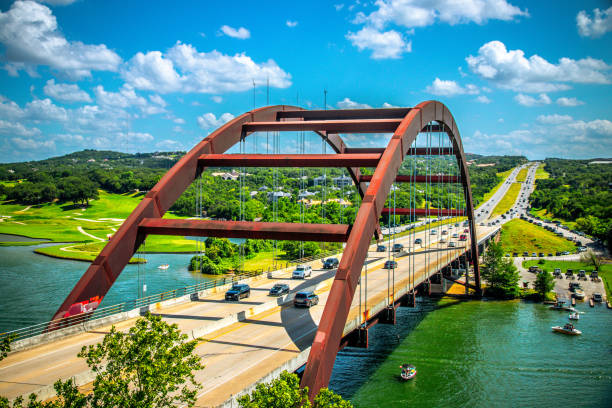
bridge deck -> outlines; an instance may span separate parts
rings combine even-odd
[[[271,279],[262,279],[253,283],[251,297],[238,302],[226,302],[221,291],[191,302],[161,309],[157,312],[168,322],[178,324],[181,330],[199,339],[195,352],[201,356],[206,367],[196,374],[196,380],[203,385],[196,406],[217,406],[280,367],[297,367],[305,362],[331,286],[335,270],[327,271],[314,269],[312,277],[303,281],[292,281],[288,273]],[[86,384],[93,378],[84,361],[76,357],[82,346],[99,342],[111,327],[102,328],[59,340],[55,342],[12,354],[0,363],[0,395],[10,398],[34,392],[50,393],[54,380],[76,376],[79,383]],[[382,267],[387,258],[387,253],[375,253],[372,245],[368,260],[368,307],[371,316],[386,304],[388,273]],[[418,249],[415,259],[415,276],[417,285],[427,278],[427,272],[443,266],[463,252],[464,247],[449,251],[445,244],[435,244],[439,236],[431,236],[435,243],[429,248]],[[277,282],[289,282],[292,292],[313,288],[320,297],[320,304],[310,309],[296,309],[289,303],[277,305],[275,299],[267,296],[268,289]],[[397,258],[399,267],[395,272],[395,292],[405,291],[408,285],[409,256]],[[344,334],[351,331],[359,321],[359,297],[356,293]],[[220,326],[224,319],[243,313],[247,318],[239,322]],[[495,228],[478,227],[479,242],[490,235]],[[132,319],[114,325],[120,330],[127,330],[136,320]],[[412,236],[396,240],[406,246]],[[415,234],[424,240],[427,231]],[[448,237],[455,232],[451,226]],[[366,281],[362,275],[362,285]]]

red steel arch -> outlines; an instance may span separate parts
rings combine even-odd
[[[476,279],[476,289],[480,291],[480,281],[478,267],[478,253],[472,197],[468,169],[456,122],[446,106],[436,101],[426,101],[411,109],[398,126],[384,151],[372,177],[361,206],[358,211],[330,291],[311,349],[302,380],[302,386],[308,386],[311,400],[324,387],[328,384],[360,275],[377,221],[381,214],[391,186],[397,175],[402,162],[419,133],[429,124],[435,121],[443,127],[453,144],[454,150],[460,169],[466,204],[471,236],[471,251]]]
[[[291,117],[298,117],[303,108],[287,105],[275,105],[256,109],[235,118],[213,132],[191,150],[169,170],[145,197],[117,231],[92,263],[53,316],[53,320],[62,318],[73,304],[104,297],[142,242],[138,234],[138,228],[141,221],[146,218],[161,218],[199,174],[198,159],[203,154],[223,153],[239,142],[244,133],[243,124],[250,122],[268,122]],[[341,154],[345,152],[347,146],[338,134],[326,132],[316,132],[327,142],[335,152]],[[365,186],[358,182],[361,175],[358,167],[348,167],[347,169],[362,198],[365,193]],[[380,228],[377,224],[376,235],[380,237]],[[293,114],[283,115],[285,111]]]
[[[309,387],[311,398],[328,383],[371,237],[377,233],[379,219],[392,183],[396,180],[401,163],[420,132],[429,130],[446,132],[451,141],[461,174],[471,235],[471,253],[476,281],[476,290],[480,291],[480,278],[478,268],[478,252],[472,199],[468,169],[456,123],[449,110],[440,102],[428,101],[411,108],[371,109],[327,111],[307,111],[297,107],[281,105],[265,107],[248,112],[232,120],[212,133],[190,151],[170,169],[130,215],[90,266],[54,315],[54,319],[62,318],[72,304],[98,298],[103,298],[137,249],[148,234],[190,235],[252,237],[276,239],[301,239],[347,241],[311,350],[302,382]],[[320,167],[322,160],[329,160],[330,166],[347,167],[363,198],[353,226],[324,224],[314,225],[300,224],[296,227],[283,223],[218,222],[199,222],[192,220],[162,220],[163,215],[179,197],[207,164],[224,162],[237,164],[247,159],[244,155],[222,155],[251,131],[283,131],[310,130],[320,134],[338,155],[307,155],[301,160],[295,155],[260,155],[252,162],[263,163],[298,163],[305,166]],[[370,149],[348,148],[342,140],[339,133],[359,133],[394,132],[392,137],[385,149]],[[416,149],[416,154],[450,154],[450,148],[428,150]],[[375,167],[374,175],[361,177],[359,166]]]

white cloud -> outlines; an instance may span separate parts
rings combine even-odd
[[[344,100],[338,102],[337,105],[340,109],[370,109],[371,107],[370,105],[353,101],[347,97],[343,99]]]
[[[223,25],[220,29],[224,34],[230,37],[240,39],[246,39],[250,38],[250,31],[244,27],[240,27],[236,29],[227,25]]]
[[[197,122],[200,127],[204,130],[213,129],[219,128],[221,126],[234,118],[234,115],[228,113],[224,113],[218,118],[212,113],[206,113],[196,118]]]
[[[37,135],[41,133],[39,129],[34,127],[35,128],[27,128],[19,122],[12,122],[0,120],[0,134],[14,135],[23,136],[32,136]]]
[[[384,108],[397,108],[398,106],[393,105],[387,102],[384,102],[382,106]]]
[[[0,119],[16,120],[21,118],[26,115],[22,108],[18,106],[15,102],[4,97],[0,94]]]
[[[76,102],[91,102],[91,98],[88,93],[81,89],[75,84],[55,83],[54,79],[49,79],[43,89],[45,94],[56,100],[69,103]]]
[[[561,58],[557,64],[550,63],[538,55],[534,55],[526,59],[523,50],[507,50],[505,45],[499,41],[492,41],[485,44],[480,48],[477,56],[468,56],[466,60],[471,71],[483,79],[489,80],[500,88],[514,90],[520,92],[546,92],[570,89],[569,83],[607,84],[611,82],[607,72],[612,68],[603,61],[588,57],[578,60],[567,58]]]
[[[149,100],[155,104],[159,105],[159,106],[163,107],[167,106],[167,104],[163,98],[160,95],[154,94],[150,95],[149,96]]]
[[[364,27],[356,33],[350,32],[345,37],[356,47],[361,51],[368,49],[372,51],[371,58],[376,59],[396,59],[401,57],[405,52],[411,52],[412,48],[411,41],[406,42],[402,34],[394,30],[382,32],[374,28],[368,27]]]
[[[184,149],[183,144],[175,140],[167,139],[165,139],[155,144],[155,147],[166,151],[175,151],[182,150]]]
[[[174,118],[173,121],[174,123],[179,124],[184,124],[186,123],[184,119],[180,118]]]
[[[139,52],[126,64],[121,73],[124,79],[136,89],[156,91],[160,93],[179,92],[212,93],[235,92],[251,89],[253,79],[259,86],[263,86],[268,78],[272,87],[285,88],[291,86],[291,75],[282,70],[272,59],[259,64],[243,53],[231,56],[223,54],[215,50],[208,52],[198,52],[193,46],[178,42],[164,54],[158,51],[151,51],[145,54]]]
[[[59,134],[55,136],[55,140],[71,146],[74,147],[75,145],[77,146],[81,146],[85,143],[86,139],[81,135],[77,134]]]
[[[558,124],[570,122],[574,119],[571,116],[567,115],[552,114],[550,115],[539,115],[536,120],[540,123],[545,124]]]
[[[519,93],[514,97],[515,101],[521,105],[530,107],[537,106],[547,105],[551,103],[551,99],[547,95],[543,93],[538,96],[538,98],[532,97],[532,96]]]
[[[286,23],[287,27],[288,27],[292,28],[297,26],[298,24],[298,22],[296,21],[287,20]]]
[[[505,0],[465,0],[461,1],[451,0],[377,0],[375,4],[378,8],[369,15],[358,13],[356,23],[365,23],[380,29],[391,23],[408,28],[429,26],[438,21],[452,25],[470,23],[484,24],[491,19],[509,21],[521,16],[528,16],[528,12],[510,4]]]
[[[216,103],[221,103],[223,100],[224,99],[220,96],[212,96],[211,99]]]
[[[577,120],[565,115],[538,116],[538,123],[534,124],[527,129],[516,130],[503,134],[492,134],[476,131],[473,136],[464,137],[464,145],[469,151],[473,151],[483,154],[524,154],[533,159],[541,159],[546,157],[585,158],[601,157],[603,152],[612,152],[612,122],[606,119],[598,119],[589,121]]]
[[[105,91],[102,85],[98,85],[94,89],[97,101],[100,105],[109,109],[114,109],[118,108],[125,109],[131,107],[137,107],[144,115],[156,114],[164,112],[165,101],[158,95],[154,95],[150,96],[151,100],[155,101],[156,105],[151,105],[144,97],[137,95],[133,87],[125,83],[118,92],[109,92]]]
[[[578,13],[576,17],[576,21],[579,34],[584,37],[598,38],[602,36],[606,33],[612,30],[612,6],[606,10],[602,11],[597,8],[593,9],[593,19],[583,10]]]
[[[34,100],[26,104],[25,109],[25,115],[27,119],[37,122],[64,122],[68,120],[68,113],[66,109],[54,105],[50,99],[47,98],[42,100]]]
[[[477,102],[487,104],[491,103],[491,101],[488,97],[484,95],[481,95],[476,98],[476,100]]]
[[[16,137],[11,139],[13,146],[14,147],[20,150],[55,150],[55,142],[52,140],[37,140],[30,138],[22,138]]]
[[[344,4],[334,4],[334,7],[336,11],[340,11],[344,6]]]
[[[568,107],[572,107],[582,105],[584,104],[584,102],[579,100],[576,98],[561,97],[556,100],[557,104],[561,106]]]
[[[432,84],[426,87],[425,91],[434,95],[447,96],[452,96],[466,94],[472,95],[474,94],[478,94],[479,92],[478,88],[473,84],[469,84],[464,87],[461,86],[454,81],[450,80],[441,80],[436,77]]]
[[[74,78],[79,78],[92,75],[90,70],[117,71],[121,58],[114,52],[110,50],[104,45],[90,45],[75,41],[68,41],[58,27],[57,20],[48,7],[32,1],[16,1],[7,12],[0,12],[0,40],[4,45],[4,58],[7,62],[4,68],[12,75],[17,75],[20,70],[24,70],[33,76],[37,75],[34,68],[38,65],[46,65],[53,69],[60,71]]]

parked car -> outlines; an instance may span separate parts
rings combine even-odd
[[[294,307],[306,307],[310,308],[310,307],[319,304],[319,298],[314,292],[310,291],[299,292],[295,294],[294,301]]]
[[[233,284],[232,288],[226,292],[225,296],[225,300],[234,300],[238,301],[242,298],[248,298],[250,295],[250,286],[247,284]]]
[[[384,265],[383,268],[384,269],[396,269],[398,264],[397,265],[397,261],[393,260],[387,260]]]
[[[518,252],[513,252],[512,256],[514,257],[518,257]]]
[[[385,252],[386,250],[386,246],[384,245],[377,245],[376,252]]]
[[[528,257],[529,255],[530,254],[526,251],[524,251],[522,255],[524,257]]]
[[[277,283],[269,290],[269,295],[272,296],[281,296],[289,293],[290,289],[289,285],[285,284]]]
[[[530,255],[533,257],[537,257],[537,253],[534,252]]]
[[[393,245],[392,250],[394,252],[400,252],[404,250],[404,248],[403,244],[401,244],[397,243]]]
[[[327,258],[323,263],[323,269],[332,269],[337,268],[339,264],[339,260],[336,258]]]
[[[601,293],[593,293],[593,298],[594,302],[603,302],[603,298]]]
[[[544,257],[546,255],[542,252],[541,252],[537,255],[540,257]]]
[[[312,273],[312,267],[309,265],[298,265],[294,271],[293,270],[292,278],[295,279],[305,279],[306,277],[310,277]]]

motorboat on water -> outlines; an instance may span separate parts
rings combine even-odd
[[[555,310],[561,310],[573,312],[577,311],[572,307],[573,306],[567,304],[565,300],[557,300],[551,307],[550,305],[550,309]]]
[[[167,270],[169,268],[169,264],[161,264],[163,265],[159,265],[158,268],[159,269],[163,270]]]
[[[400,376],[402,380],[406,381],[411,379],[415,377],[417,373],[416,367],[412,365],[406,364],[404,364],[400,366],[401,370],[401,372]]]
[[[579,320],[580,318],[580,316],[578,312],[574,312],[569,314],[569,319],[572,320]]]
[[[563,334],[574,335],[578,335],[582,334],[582,332],[574,327],[574,325],[570,323],[568,323],[563,326],[553,326],[552,329],[553,331],[558,332]]]

